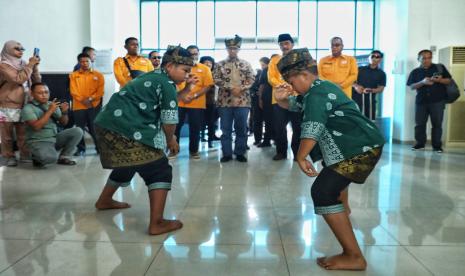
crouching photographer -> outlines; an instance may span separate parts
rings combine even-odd
[[[56,163],[64,165],[74,165],[77,163],[71,157],[75,151],[77,145],[82,138],[83,134],[82,130],[76,127],[65,130],[57,134],[57,124],[66,125],[68,121],[68,117],[69,103],[60,103],[55,99],[49,102],[49,90],[46,84],[42,83],[37,83],[32,86],[31,91],[32,101],[24,107],[21,113],[21,120],[26,123],[26,143],[32,154],[33,165],[36,167],[43,167],[48,164]]]

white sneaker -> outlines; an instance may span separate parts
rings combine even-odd
[[[7,166],[11,167],[19,165],[18,164],[18,163],[15,157],[10,157],[7,161]]]
[[[32,163],[32,159],[28,157],[20,157],[19,162],[22,163]]]
[[[190,156],[192,159],[196,159],[197,160],[201,158],[199,153],[197,152],[195,153],[191,153]]]

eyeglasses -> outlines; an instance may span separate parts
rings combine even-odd
[[[23,52],[27,49],[20,47],[14,47],[15,50]]]
[[[162,57],[160,56],[153,56],[155,57],[150,57],[150,59],[162,59]]]
[[[382,57],[378,55],[371,55],[371,58],[374,59],[379,59]]]

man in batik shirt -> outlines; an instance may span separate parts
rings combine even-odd
[[[234,38],[225,40],[228,55],[227,59],[219,62],[215,68],[214,75],[215,84],[219,87],[217,104],[221,121],[221,129],[223,133],[221,137],[222,151],[223,155],[220,161],[225,162],[231,161],[233,153],[232,144],[232,128],[234,123],[234,129],[236,134],[234,151],[237,161],[242,162],[247,162],[246,152],[247,148],[247,119],[251,105],[251,99],[249,90],[254,81],[254,71],[251,65],[246,61],[237,57],[240,50],[242,40],[237,34]]]

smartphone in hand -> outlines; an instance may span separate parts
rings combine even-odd
[[[40,49],[38,48],[34,48],[33,56],[38,58],[39,56],[40,58]]]

